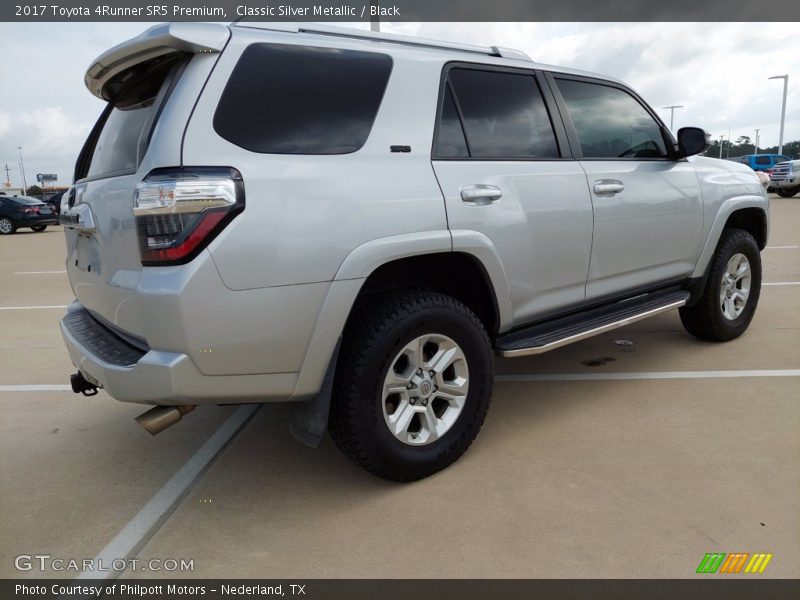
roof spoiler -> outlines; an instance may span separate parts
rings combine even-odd
[[[148,29],[138,36],[113,47],[98,57],[87,70],[84,81],[86,86],[92,94],[103,100],[109,100],[104,94],[104,85],[117,74],[139,63],[167,54],[178,52],[198,53],[205,52],[221,52],[230,37],[230,30],[226,25],[217,24],[182,22],[176,23],[159,24]]]

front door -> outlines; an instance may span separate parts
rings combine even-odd
[[[698,176],[689,162],[670,158],[662,126],[640,100],[623,87],[611,83],[569,76],[556,75],[554,80],[566,110],[565,121],[581,156],[580,163],[585,172],[594,208],[594,232],[586,296],[590,300],[682,279],[691,273],[701,248],[703,220],[702,201]]]

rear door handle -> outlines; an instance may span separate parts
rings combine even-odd
[[[503,194],[501,189],[497,186],[484,184],[475,184],[460,187],[460,195],[464,203],[478,206],[490,204],[500,199]]]
[[[602,179],[594,182],[593,188],[595,193],[599,195],[611,195],[619,193],[624,190],[624,185],[621,181],[610,179]]]

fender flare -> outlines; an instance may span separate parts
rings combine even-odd
[[[700,278],[704,276],[723,231],[725,225],[731,215],[738,210],[749,208],[756,208],[763,211],[767,217],[769,208],[768,203],[763,197],[755,196],[742,196],[725,200],[718,209],[713,223],[706,238],[705,243],[690,278]],[[766,222],[768,226],[768,217]]]

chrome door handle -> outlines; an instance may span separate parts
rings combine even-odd
[[[464,203],[472,205],[487,205],[500,199],[503,194],[501,189],[497,186],[484,184],[475,184],[460,187],[460,195]]]
[[[594,182],[593,188],[595,193],[599,195],[610,195],[619,193],[624,190],[624,185],[621,181],[609,179],[602,179]]]

